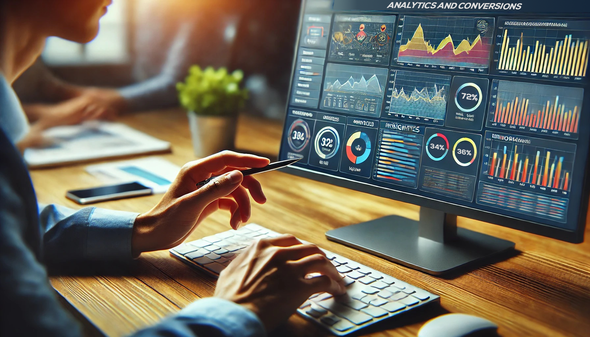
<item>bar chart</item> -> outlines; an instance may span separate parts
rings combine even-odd
[[[546,190],[561,191],[562,196],[571,190],[576,145],[567,143],[531,138],[526,138],[516,137],[491,133],[487,133],[483,168],[483,175],[488,176],[489,180],[499,182],[521,183],[524,187],[542,191]]]
[[[488,126],[520,130],[535,133],[545,133],[566,138],[577,138],[584,93],[584,89],[580,88],[546,85],[498,80],[494,80],[492,87],[492,97],[496,97],[490,103]]]
[[[374,171],[374,179],[389,183],[403,185],[414,188],[417,186],[418,175],[420,164],[420,155],[422,150],[423,136],[421,135],[382,129],[380,132],[380,138],[376,162],[376,167]]]
[[[553,75],[554,78],[579,79],[586,77],[588,69],[590,26],[590,22],[578,21],[548,22],[544,20],[510,20],[499,20],[496,49],[495,53],[497,70],[533,74]]]

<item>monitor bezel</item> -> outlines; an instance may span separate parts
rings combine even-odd
[[[590,146],[585,164],[586,172],[583,178],[582,191],[576,229],[570,230],[556,227],[541,223],[519,219],[511,216],[498,214],[493,212],[457,204],[407,192],[379,186],[325,173],[320,171],[294,165],[279,170],[283,172],[316,181],[370,194],[422,207],[426,207],[452,214],[504,227],[510,228],[559,240],[572,243],[583,243],[590,197],[590,167]],[[306,7],[308,0],[302,0],[301,5],[293,60],[292,64],[288,95],[287,99],[290,99],[293,87],[293,79],[296,69],[298,48],[300,44],[301,31]],[[286,127],[288,113],[290,108],[289,101],[287,101],[284,114],[282,133]],[[590,94],[585,93],[584,103],[588,102]],[[281,136],[281,150],[285,138]]]

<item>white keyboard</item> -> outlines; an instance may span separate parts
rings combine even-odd
[[[322,249],[343,277],[348,287],[347,294],[335,298],[331,294],[325,293],[313,294],[298,310],[299,314],[317,323],[339,336],[343,336],[388,318],[419,307],[428,303],[439,300],[439,296],[433,294],[351,260]],[[257,239],[278,236],[279,234],[256,224],[249,224],[237,230],[231,230],[190,242],[189,241],[169,250],[171,254],[192,266],[204,271],[215,277],[244,249]]]

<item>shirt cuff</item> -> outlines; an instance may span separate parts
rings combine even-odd
[[[181,319],[194,319],[198,317],[200,324],[213,326],[223,331],[226,336],[241,337],[266,336],[266,332],[262,323],[256,315],[251,311],[242,306],[230,301],[213,297],[197,300],[179,312],[176,316]]]
[[[133,258],[131,245],[132,239],[133,227],[135,220],[139,214],[135,213],[94,208],[89,218],[88,225],[88,231],[86,253],[86,258],[92,260],[130,260]]]

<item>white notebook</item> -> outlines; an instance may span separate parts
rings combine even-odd
[[[110,158],[140,154],[170,152],[170,143],[155,138],[120,123],[91,121],[80,125],[55,127],[43,132],[48,144],[39,148],[30,148],[25,150],[24,158],[30,168],[53,166],[105,158]]]

